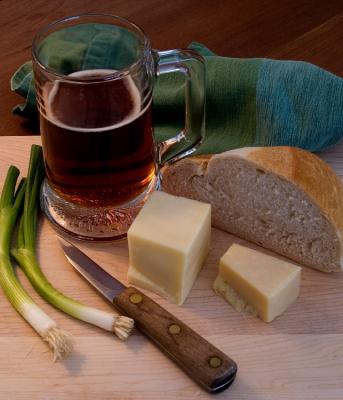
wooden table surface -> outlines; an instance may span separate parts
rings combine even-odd
[[[12,107],[21,100],[19,96],[10,92],[9,81],[12,74],[22,63],[30,59],[30,45],[35,32],[50,22],[64,16],[86,12],[111,13],[131,19],[141,26],[150,38],[153,46],[161,50],[187,46],[193,40],[202,42],[219,55],[237,57],[264,57],[303,60],[314,63],[343,77],[343,59],[342,55],[343,31],[343,0],[172,0],[40,0],[1,0],[0,5],[0,93],[1,97],[0,110],[0,135],[15,135],[38,134],[38,129],[26,123],[20,118],[11,114]]]
[[[185,303],[180,307],[150,293],[152,298],[235,360],[239,368],[236,380],[228,390],[214,396],[219,400],[343,400],[343,273],[327,274],[303,267],[300,295],[296,302],[280,317],[268,325],[252,315],[238,313],[211,289],[218,270],[218,260],[233,242],[244,243],[244,241],[213,228],[209,255]],[[18,276],[34,299],[60,326],[73,334],[76,344],[74,354],[67,360],[53,364],[51,352],[32,329],[13,309],[0,291],[0,400],[6,400],[162,400],[214,399],[201,389],[139,332],[135,332],[124,344],[110,334],[68,317],[39,298],[18,268]],[[39,257],[42,268],[54,285],[65,293],[93,306],[110,311],[112,307],[74,271],[63,255],[54,232],[46,219],[41,218],[38,246]],[[128,266],[127,241],[108,244],[77,244],[109,272],[125,283]],[[1,187],[9,164],[14,162],[25,175],[31,143],[40,143],[40,137],[0,137],[0,185]],[[320,155],[343,177],[343,142]]]

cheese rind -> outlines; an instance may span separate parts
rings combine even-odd
[[[247,304],[245,300],[241,297],[238,294],[233,288],[226,283],[220,275],[218,275],[213,285],[213,287],[216,293],[221,295],[226,301],[232,305],[235,310],[239,312],[244,311],[248,312],[256,316],[258,315],[257,312],[251,305]]]
[[[149,198],[128,231],[129,259],[128,281],[133,284],[157,293],[180,305],[184,302],[207,255],[210,241],[211,219],[211,208],[209,204],[167,194],[163,192],[154,192]]]
[[[270,322],[276,317],[282,314],[295,300],[299,294],[300,282],[301,268],[295,265],[290,263],[237,244],[233,244],[220,260],[219,270],[219,274],[214,284],[214,290],[221,295],[236,308],[245,309],[255,312],[260,318],[266,322]]]

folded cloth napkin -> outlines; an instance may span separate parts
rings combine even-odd
[[[343,79],[310,63],[293,61],[280,61],[268,59],[239,59],[217,56],[200,43],[191,43],[190,48],[197,51],[205,57],[206,67],[206,93],[207,97],[206,112],[206,137],[197,154],[216,153],[243,146],[270,146],[283,145],[296,146],[312,151],[318,151],[337,142],[343,135]],[[184,81],[180,74],[169,74],[159,76],[155,85],[153,98],[154,102],[155,134],[158,141],[174,135],[183,126],[184,120]],[[13,112],[28,118],[36,118],[35,95],[31,61],[17,69],[11,80],[11,89],[26,98],[25,103],[15,107]],[[81,46],[77,51],[86,53],[85,61],[89,60],[94,67],[95,60],[102,60],[114,54],[118,40],[106,40],[106,37],[92,33],[95,39]],[[67,49],[61,37],[55,37],[49,45],[49,50],[57,64],[73,65],[74,52]]]

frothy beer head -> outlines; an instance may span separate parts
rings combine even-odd
[[[60,80],[44,87],[43,91],[45,118],[55,125],[69,130],[90,132],[103,131],[118,128],[123,125],[129,124],[133,120],[137,118],[145,110],[141,110],[141,95],[136,85],[130,76],[122,77],[119,79],[104,79],[104,77],[116,72],[115,70],[95,69],[74,72],[68,76],[75,78],[80,78],[81,84],[77,81],[66,81]],[[102,78],[102,82],[95,78]]]

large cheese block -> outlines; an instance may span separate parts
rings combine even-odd
[[[157,293],[175,303],[181,305],[185,300],[206,257],[209,249],[211,224],[211,209],[210,204],[171,195],[161,192],[154,192],[149,198],[136,218],[128,231],[129,261],[128,279],[130,283]]]
[[[220,260],[219,269],[219,273],[214,283],[214,289],[217,293],[222,295],[237,311],[246,310],[258,315],[264,322],[269,322],[284,312],[295,300],[299,293],[300,284],[301,268],[295,265],[241,245],[233,244]]]

